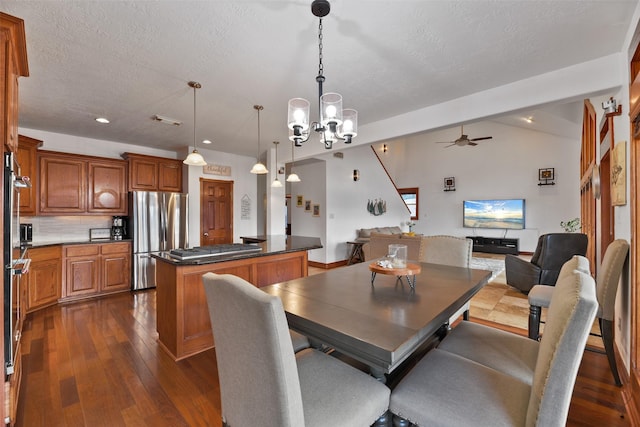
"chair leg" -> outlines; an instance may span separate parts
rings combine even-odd
[[[614,351],[613,345],[614,333],[613,321],[606,320],[600,318],[599,321],[601,332],[602,337],[607,357],[612,374],[614,378],[615,383],[618,387],[622,385],[617,368]]]
[[[468,321],[469,319],[469,310],[465,310],[463,313],[463,320]]]
[[[537,340],[539,339],[539,331],[541,316],[541,307],[539,306],[530,305],[530,309],[528,327],[528,335],[530,339]]]

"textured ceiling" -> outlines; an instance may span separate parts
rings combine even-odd
[[[193,79],[203,84],[197,95],[197,140],[212,139],[210,149],[254,156],[256,152],[257,122],[253,104],[265,105],[261,115],[261,136],[263,151],[272,140],[287,140],[286,118],[288,98],[303,97],[317,103],[316,75],[318,70],[317,19],[310,13],[310,1],[0,1],[0,10],[25,20],[30,76],[20,81],[20,126],[49,131],[174,150],[193,144],[193,93],[186,83]],[[586,1],[478,0],[472,1],[334,0],[330,15],[323,20],[325,90],[342,93],[345,107],[357,108],[361,125],[621,51],[636,1]],[[150,119],[156,114],[184,121],[183,126],[168,126]],[[101,125],[92,120],[97,116],[108,116],[112,124]]]

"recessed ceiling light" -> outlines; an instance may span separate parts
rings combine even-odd
[[[207,139],[206,139],[201,142],[204,144],[210,144],[213,142]]]
[[[102,117],[99,117],[95,119],[98,122],[103,124],[107,124],[111,122],[106,118]]]
[[[530,116],[528,117],[523,118],[524,121],[528,123],[533,123],[533,117]]]

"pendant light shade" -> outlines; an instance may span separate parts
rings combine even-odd
[[[258,150],[256,158],[256,162],[251,169],[250,173],[257,174],[267,174],[268,170],[263,163],[260,162],[260,112],[264,107],[261,105],[254,105],[253,108],[257,111],[258,123]]]
[[[274,180],[271,185],[272,188],[281,188],[283,184],[279,181],[278,174],[278,155],[277,157],[278,147],[279,141],[272,141],[275,146],[275,166],[276,170],[275,174],[276,176]]]
[[[202,155],[197,151],[196,142],[196,89],[201,88],[201,84],[195,81],[191,81],[187,84],[193,89],[194,93],[194,114],[193,135],[194,149],[187,157],[182,163],[192,166],[203,166],[207,164]]]

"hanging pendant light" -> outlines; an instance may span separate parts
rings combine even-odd
[[[278,174],[278,155],[277,157],[278,147],[279,141],[272,141],[275,146],[275,165],[276,171],[275,173],[276,177],[272,183],[271,186],[273,188],[278,188],[282,187],[282,183],[279,181]]]
[[[297,174],[293,172],[294,160],[294,141],[292,141],[291,144],[292,152],[292,156],[291,171],[289,175],[286,179],[287,182],[301,182],[301,180]]]
[[[323,84],[325,80],[323,62],[323,30],[322,19],[330,13],[330,4],[328,0],[313,0],[311,7],[313,15],[319,18],[318,33],[318,47],[319,57],[318,73],[316,80],[318,87],[319,100],[318,100],[320,116],[319,121],[310,123],[309,117],[310,103],[304,98],[294,98],[288,101],[288,118],[287,123],[289,130],[289,138],[298,147],[308,140],[312,130],[320,134],[320,139],[326,149],[331,149],[335,141],[342,141],[349,145],[357,135],[358,114],[355,109],[342,109],[342,96],[337,93],[323,93]]]
[[[197,151],[196,142],[196,89],[201,88],[201,84],[195,81],[191,81],[187,84],[193,89],[194,93],[194,116],[193,133],[194,149],[187,157],[182,163],[192,166],[204,166],[207,164],[202,155]]]
[[[258,150],[256,158],[256,162],[251,169],[250,173],[257,174],[267,174],[268,171],[264,164],[260,162],[260,112],[264,107],[261,105],[254,105],[253,108],[257,111],[258,133]]]

